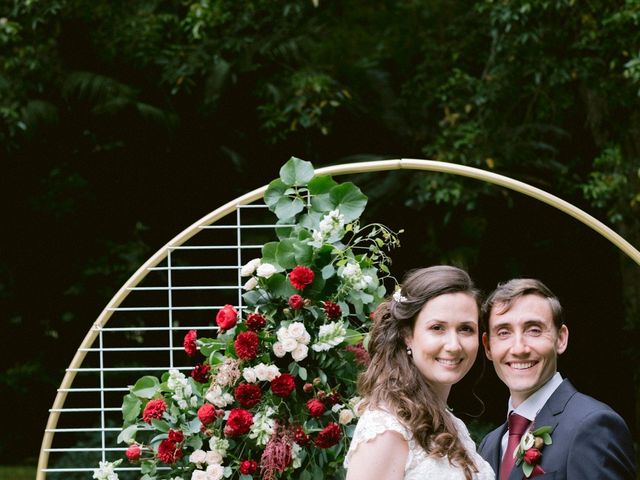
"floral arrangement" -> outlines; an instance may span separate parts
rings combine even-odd
[[[357,373],[368,360],[365,345],[371,314],[386,294],[383,279],[390,278],[388,250],[399,245],[398,234],[379,224],[361,226],[359,220],[368,199],[353,183],[337,183],[329,176],[315,176],[312,164],[293,157],[280,169],[280,177],[269,184],[263,200],[278,218],[277,241],[263,245],[261,257],[250,261],[240,269],[245,279],[242,310],[227,304],[214,317],[219,329],[216,338],[200,338],[194,329],[184,336],[184,353],[193,358],[204,357],[188,375],[172,369],[159,378],[144,375],[130,389],[123,402],[124,427],[117,441],[129,444],[125,457],[141,467],[141,479],[199,480],[296,478],[304,480],[345,477],[342,462],[355,426]],[[101,462],[93,478],[113,480],[119,478],[113,468],[117,462]]]
[[[543,426],[524,434],[514,452],[514,456],[516,460],[515,466],[520,466],[522,463],[523,472],[526,478],[533,476],[541,475],[545,473],[540,464],[542,457],[542,450],[544,446],[552,444],[552,440],[550,435],[551,427],[547,426]]]

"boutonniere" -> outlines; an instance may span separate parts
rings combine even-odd
[[[514,452],[514,457],[516,460],[515,465],[520,467],[521,463],[524,475],[528,478],[535,472],[535,476],[546,473],[539,464],[542,458],[542,450],[544,446],[552,444],[552,440],[550,435],[551,427],[547,426],[542,426],[524,435]]]

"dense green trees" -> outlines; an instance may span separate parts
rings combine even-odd
[[[6,221],[0,244],[0,299],[3,315],[3,355],[0,384],[9,408],[38,412],[26,428],[19,417],[0,436],[0,458],[7,462],[33,454],[60,374],[88,325],[119,286],[146,257],[187,224],[224,202],[277,176],[277,167],[292,154],[322,164],[373,158],[429,158],[485,168],[529,182],[562,197],[606,220],[636,246],[640,244],[640,28],[640,2],[632,0],[578,2],[571,0],[402,0],[280,0],[130,0],[5,0],[0,3],[0,149],[4,171],[0,182]],[[612,301],[612,328],[621,333],[623,314],[627,331],[623,345],[632,355],[639,329],[640,270],[597,240],[572,241],[583,231],[543,209],[498,189],[444,175],[399,175],[362,186],[372,198],[385,196],[377,215],[389,207],[420,226],[404,240],[423,254],[424,262],[457,261],[467,265],[488,289],[498,279],[518,274],[548,274],[556,286],[596,268],[611,291],[601,301]],[[23,432],[18,446],[12,430]],[[629,419],[634,406],[623,404]],[[398,268],[412,264],[400,258]],[[570,256],[582,248],[585,256]]]

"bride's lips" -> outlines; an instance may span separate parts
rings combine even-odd
[[[511,368],[518,371],[527,370],[531,368],[539,363],[539,361],[535,360],[537,361],[518,361],[506,362],[507,365]]]
[[[436,360],[439,364],[450,367],[454,367],[462,363],[463,359],[462,358],[458,359],[454,359],[436,358]]]

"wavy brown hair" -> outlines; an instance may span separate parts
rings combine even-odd
[[[412,433],[414,438],[429,455],[442,457],[447,456],[451,464],[463,468],[466,480],[471,480],[473,472],[478,471],[459,438],[457,430],[444,402],[437,396],[427,381],[415,366],[407,352],[405,340],[412,333],[418,314],[426,303],[437,296],[449,293],[469,293],[479,304],[479,294],[468,274],[459,268],[448,266],[433,266],[408,272],[403,281],[401,293],[405,298],[400,302],[390,298],[379,306],[373,317],[373,325],[368,346],[371,361],[366,371],[361,374],[358,384],[359,393],[364,398],[363,407],[381,407],[398,417]]]

